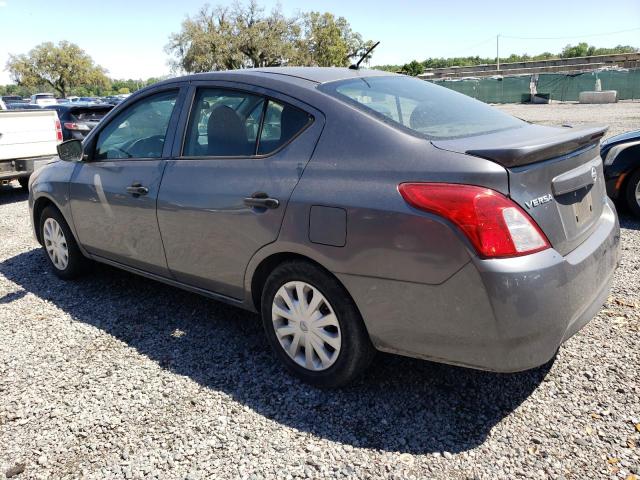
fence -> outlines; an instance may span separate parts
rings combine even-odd
[[[619,100],[640,99],[640,69],[630,69],[628,70],[595,71],[572,74],[557,74],[553,73],[505,77],[495,77],[478,79],[474,78],[455,80],[433,80],[437,84],[451,89],[488,103],[517,103],[529,101],[530,97],[530,85],[533,80],[536,84],[536,90],[539,95],[548,95],[551,100],[564,101],[577,101],[580,92],[594,90],[596,79],[600,79],[603,90],[617,90]]]

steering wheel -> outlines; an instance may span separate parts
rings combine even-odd
[[[132,157],[144,158],[149,157],[153,158],[161,156],[164,144],[164,135],[155,135],[150,137],[141,139],[133,142],[127,150]]]

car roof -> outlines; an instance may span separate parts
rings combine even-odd
[[[250,77],[263,78],[277,75],[280,81],[289,81],[293,82],[300,79],[308,81],[314,84],[320,84],[335,81],[353,78],[363,78],[377,76],[393,76],[398,74],[388,72],[370,69],[354,69],[338,67],[270,67],[266,68],[246,69],[210,72],[194,74],[166,80],[161,83],[171,83],[176,81],[205,80],[222,80],[227,79],[233,81],[233,77],[237,75],[242,75],[246,77]]]

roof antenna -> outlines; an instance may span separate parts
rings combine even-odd
[[[358,70],[360,65],[364,60],[380,43],[380,41],[378,41],[365,52],[361,57],[356,64],[349,65],[349,69]]]

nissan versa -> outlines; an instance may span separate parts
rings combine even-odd
[[[60,158],[37,171],[31,178],[29,202],[36,234],[56,275],[67,280],[79,274],[90,258],[261,313],[268,341],[288,371],[319,387],[344,385],[365,369],[376,350],[488,370],[510,372],[532,368],[551,360],[560,345],[593,317],[607,297],[618,259],[619,229],[616,213],[607,197],[598,145],[604,128],[556,128],[529,124],[467,97],[425,81],[372,70],[329,68],[272,68],[192,75],[165,81],[137,92],[110,112],[83,141],[71,140],[59,145]]]

